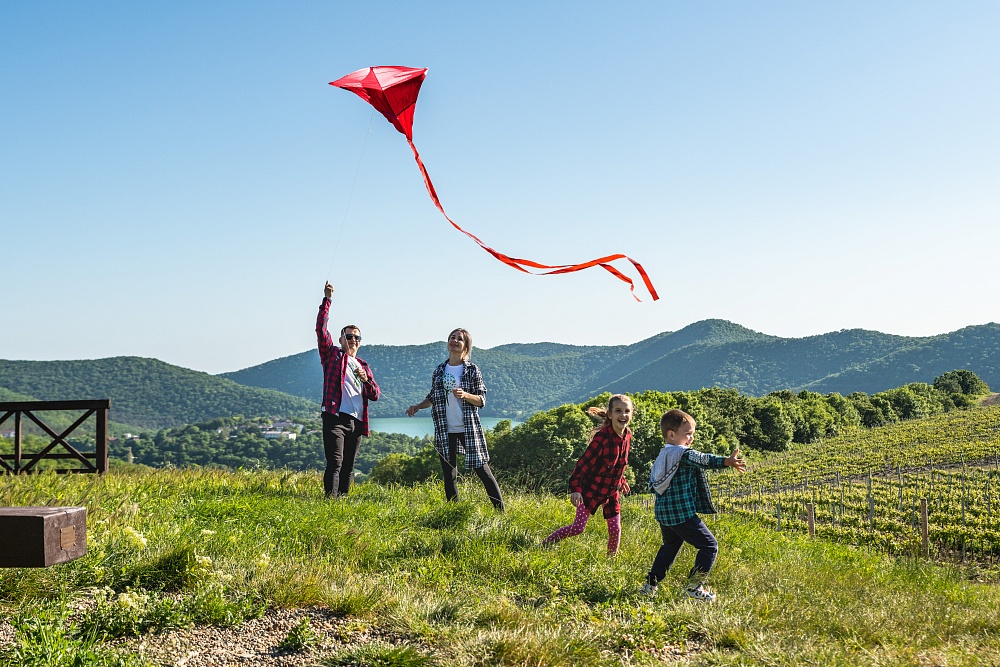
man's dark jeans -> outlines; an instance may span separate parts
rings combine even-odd
[[[331,414],[323,411],[322,415],[324,447],[327,464],[324,476],[324,492],[329,497],[335,497],[339,495],[345,495],[349,492],[353,476],[354,463],[361,438],[361,422],[352,416],[344,413]]]

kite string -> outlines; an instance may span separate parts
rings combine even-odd
[[[345,225],[353,195],[363,159],[368,137],[370,135],[372,122],[374,115],[374,108],[370,116],[368,129],[366,133],[358,163],[345,209],[345,210],[335,244],[329,267],[326,273],[328,282],[331,274],[341,238]]]

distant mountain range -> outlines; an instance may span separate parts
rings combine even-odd
[[[862,330],[847,330],[793,340],[759,333],[725,320],[704,320],[674,332],[663,333],[628,346],[577,346],[553,343],[511,344],[473,351],[473,360],[481,367],[489,391],[483,415],[518,418],[567,402],[580,402],[602,392],[681,391],[710,386],[730,387],[755,396],[781,389],[873,393],[915,381],[932,382],[936,376],[955,369],[970,369],[995,389],[1000,388],[1000,324],[990,323],[931,337],[903,337]],[[130,357],[77,361],[0,361],[0,400],[112,398],[112,420],[144,428],[161,428],[237,414],[248,416],[302,415],[317,411],[323,377],[317,351],[310,350],[245,369],[215,376],[175,366],[153,359]],[[409,346],[367,345],[359,353],[370,363],[384,395],[372,408],[373,417],[396,417],[427,394],[432,369],[447,357],[444,343]]]
[[[484,416],[522,417],[567,402],[579,402],[602,392],[679,391],[715,386],[735,388],[744,393],[759,395],[782,389],[848,393],[856,391],[874,393],[915,381],[932,382],[935,377],[951,370],[970,369],[994,388],[1000,387],[1000,324],[990,323],[931,337],[906,337],[855,329],[802,338],[784,338],[763,334],[724,320],[703,320],[675,332],[666,332],[628,346],[578,346],[553,343],[510,344],[472,352],[473,359],[482,369],[489,392]],[[422,399],[428,390],[431,371],[447,356],[444,342],[413,346],[364,345],[359,354],[371,364],[384,396],[372,409],[375,416],[401,416],[407,406]],[[277,390],[315,401],[320,399],[322,375],[317,352],[312,350],[221,376],[241,384]]]

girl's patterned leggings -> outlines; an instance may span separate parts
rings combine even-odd
[[[572,524],[558,529],[543,540],[543,545],[550,545],[569,537],[583,533],[591,515],[585,504],[581,503],[577,508],[576,516]],[[607,552],[610,557],[617,554],[620,542],[620,515],[616,515],[606,519],[608,530],[608,539]]]

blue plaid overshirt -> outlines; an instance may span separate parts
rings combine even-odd
[[[458,453],[464,454],[466,471],[479,468],[490,461],[485,437],[478,412],[478,407],[463,400],[461,405],[464,429],[464,451],[460,448]],[[433,371],[431,388],[426,398],[430,400],[435,433],[434,438],[434,447],[444,459],[448,461],[448,427],[446,411],[446,402],[448,394],[444,386],[443,378],[448,361],[444,361]],[[479,367],[464,359],[464,369],[458,387],[469,393],[480,397],[485,407],[486,389]]]
[[[671,526],[680,524],[699,513],[714,514],[718,512],[713,504],[704,469],[724,469],[725,457],[689,449],[682,457],[677,471],[663,495],[658,495],[655,502],[654,516],[661,525]]]

